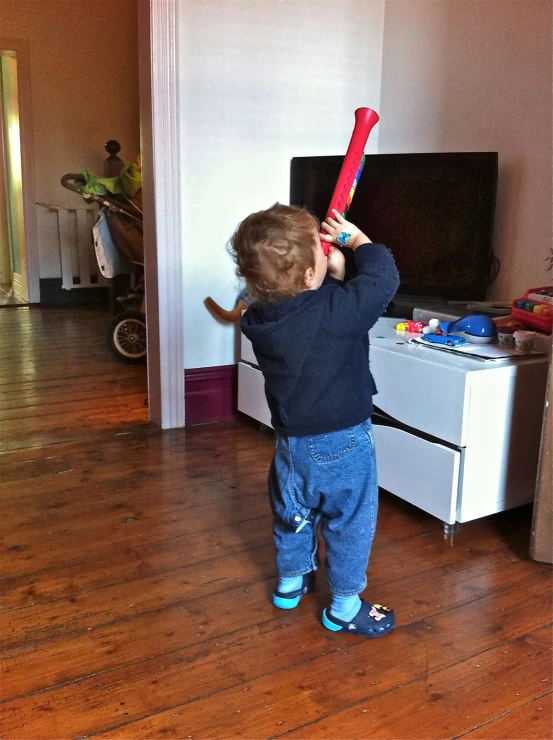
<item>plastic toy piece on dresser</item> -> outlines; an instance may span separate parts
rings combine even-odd
[[[548,286],[528,289],[522,298],[516,299],[512,302],[511,317],[522,322],[527,326],[549,334],[551,334],[553,327],[553,286]]]
[[[458,346],[466,344],[466,340],[462,337],[454,335],[434,334],[427,334],[423,336],[423,340],[429,343],[443,344],[451,347]]]
[[[396,325],[396,331],[402,331],[412,333],[422,333],[426,325],[421,321],[415,321],[407,320]]]
[[[437,333],[440,329],[440,323],[438,319],[434,318],[430,320],[427,326],[423,327],[422,331],[423,335],[432,334]]]
[[[470,315],[453,322],[440,322],[440,328],[444,334],[460,336],[470,343],[477,344],[489,344],[494,340],[496,333],[496,325],[490,317],[481,315]]]

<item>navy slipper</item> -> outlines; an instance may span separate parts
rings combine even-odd
[[[281,609],[288,610],[296,608],[305,594],[309,591],[313,590],[315,582],[315,573],[313,572],[303,576],[303,583],[301,588],[288,593],[284,593],[277,591],[275,591],[272,598],[274,606],[275,606]]]
[[[384,606],[378,604],[372,605],[363,600],[360,609],[355,617],[348,622],[342,620],[332,615],[328,609],[324,609],[322,620],[323,625],[328,629],[335,632],[348,632],[371,638],[383,636],[391,631],[395,624],[395,616],[392,610]]]

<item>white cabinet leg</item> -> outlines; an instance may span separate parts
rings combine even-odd
[[[452,524],[445,522],[443,524],[444,534],[447,535],[451,536],[458,533],[460,530],[460,526],[458,522],[452,523]]]

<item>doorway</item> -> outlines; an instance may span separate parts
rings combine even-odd
[[[40,301],[38,244],[36,222],[36,208],[32,126],[30,55],[27,41],[2,37],[0,41],[0,287],[0,306],[12,303],[36,303]]]
[[[25,305],[29,299],[26,258],[24,210],[23,202],[20,121],[18,83],[18,63],[16,51],[0,50],[0,305]]]

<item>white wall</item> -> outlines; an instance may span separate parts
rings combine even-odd
[[[551,190],[552,142],[552,33],[551,0],[386,0],[383,51],[379,152],[475,151],[499,151],[500,165],[495,250],[501,262],[500,276],[489,291],[492,299],[512,299],[528,288],[550,284],[552,273],[545,270],[551,243],[552,194]]]
[[[122,145],[121,158],[134,159],[139,152],[139,136],[137,10],[135,0],[96,0],[92,2],[75,2],[71,0],[0,0],[0,38],[5,39],[27,40],[30,48],[35,179],[37,201],[74,207],[82,205],[83,201],[59,185],[60,177],[66,173],[87,168],[100,173],[106,155],[103,146],[106,140],[116,138]],[[55,215],[37,207],[41,278],[61,276]]]
[[[181,66],[182,164],[186,238],[184,248],[186,257],[185,296],[187,311],[185,327],[185,364],[187,368],[223,365],[235,362],[235,327],[217,323],[202,304],[208,294],[227,308],[234,306],[238,284],[225,246],[237,223],[249,213],[289,199],[289,167],[292,156],[344,153],[351,135],[354,109],[365,105],[379,110],[384,0],[219,0],[188,0],[180,5],[179,38]],[[371,135],[367,151],[377,151],[378,125]]]

